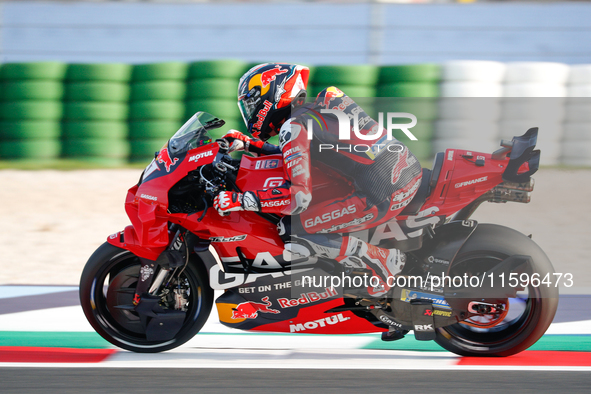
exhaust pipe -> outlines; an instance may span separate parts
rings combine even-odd
[[[520,182],[522,183],[514,182],[508,182],[506,181],[502,183],[497,186],[498,187],[506,189],[517,190],[522,191],[531,192],[534,190],[535,182],[533,178],[529,178],[531,179],[527,182]]]

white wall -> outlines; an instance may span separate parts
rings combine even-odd
[[[591,63],[591,3],[501,4],[497,3],[465,4],[423,4],[415,5],[351,3],[200,3],[186,4],[127,2],[56,2],[4,1],[1,13],[0,62],[47,60],[51,59],[72,62],[122,62],[137,63],[168,60],[193,60],[217,58],[238,58],[251,61],[290,61],[314,64],[361,63],[371,62],[385,64],[423,62],[437,62],[453,59],[471,59],[553,61],[569,63]]]

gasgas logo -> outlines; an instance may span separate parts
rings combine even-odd
[[[320,327],[325,327],[329,325],[333,325],[350,320],[350,317],[345,317],[341,312],[339,314],[316,320],[304,323],[292,324],[290,326],[290,331],[291,333],[310,330],[316,329]]]
[[[145,194],[141,194],[140,196],[141,198],[153,201],[157,201],[158,200],[156,196],[149,195]]]
[[[282,177],[270,177],[266,179],[264,183],[263,188],[269,188],[278,187],[284,184],[285,182],[284,178]]]
[[[261,207],[279,207],[290,204],[290,199],[287,199],[283,200],[278,200],[262,202],[261,205]]]
[[[335,210],[316,217],[313,219],[307,219],[304,223],[304,227],[308,228],[334,220],[356,212],[356,205],[351,205],[342,209]]]

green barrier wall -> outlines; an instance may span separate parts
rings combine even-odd
[[[64,78],[66,73],[67,65],[59,62],[41,62],[37,63],[16,63],[4,64],[0,68],[0,160],[22,160],[43,162],[58,158],[61,152],[61,128],[60,121],[63,115]]]
[[[17,63],[0,65],[0,160],[69,158],[101,165],[118,165],[128,162],[148,162],[185,120],[198,111],[209,112],[225,120],[227,125],[211,134],[217,139],[231,129],[247,132],[236,103],[238,79],[254,65],[238,60],[212,60],[188,63],[175,61],[134,65],[113,63],[109,64],[67,64],[56,62]],[[351,97],[361,99],[370,114],[392,108],[375,105],[368,98],[396,95],[403,97],[437,97],[440,74],[439,65],[420,65],[379,67],[368,65],[343,65],[310,67],[309,94],[311,99],[326,87],[337,86]],[[404,103],[404,112],[416,113],[422,124],[417,130],[421,142],[412,142],[413,150],[420,159],[429,159],[431,152],[432,125],[436,110],[435,103],[422,101]]]

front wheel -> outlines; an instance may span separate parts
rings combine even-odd
[[[149,341],[146,335],[145,327],[137,313],[131,308],[141,266],[140,260],[130,252],[107,243],[105,243],[91,256],[82,273],[80,284],[80,300],[85,315],[92,327],[106,340],[119,347],[136,352],[148,353],[165,351],[179,346],[189,340],[200,330],[207,320],[213,304],[213,291],[209,285],[206,269],[195,261],[191,261],[181,273],[160,289],[157,295],[161,297],[160,305],[166,309],[175,309],[175,299],[181,296],[184,300],[182,310],[185,314],[181,328],[172,338],[165,341]]]
[[[444,348],[462,356],[509,356],[520,352],[530,347],[544,334],[554,318],[558,303],[558,289],[553,286],[542,285],[536,287],[528,285],[513,298],[507,298],[505,302],[508,310],[504,314],[482,316],[438,329],[435,341]],[[554,270],[546,254],[528,237],[507,227],[489,224],[481,224],[477,228],[458,253],[449,271],[450,276],[460,275],[479,276],[512,255],[524,255],[531,256],[533,263],[533,273],[537,273],[543,278],[547,273],[551,277]],[[475,298],[478,298],[478,289],[475,289]]]

